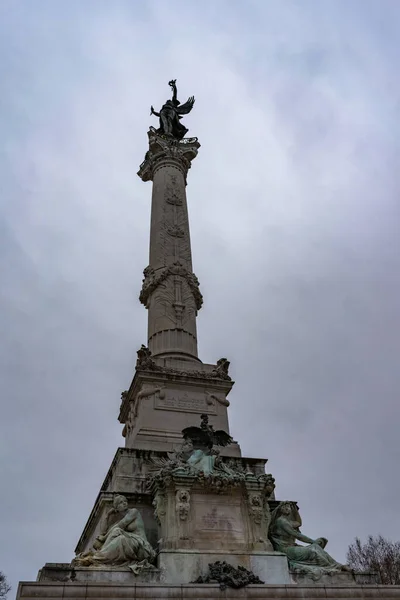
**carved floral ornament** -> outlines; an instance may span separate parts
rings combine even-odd
[[[178,260],[172,265],[159,270],[155,273],[154,269],[149,266],[143,271],[144,277],[141,291],[139,297],[140,302],[147,308],[149,299],[154,290],[167,278],[172,275],[177,275],[183,277],[187,282],[191,290],[195,300],[197,310],[200,310],[203,303],[203,297],[199,288],[199,282],[196,276],[185,268]]]

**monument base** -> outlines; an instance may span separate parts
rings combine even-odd
[[[144,569],[136,576],[128,567],[75,567],[68,563],[46,563],[44,567],[39,571],[37,581],[41,583],[54,582],[72,583],[99,584],[103,583],[112,584],[136,585],[136,583],[160,583],[161,579],[161,570],[155,567]]]
[[[263,581],[269,584],[287,584],[291,583],[288,567],[287,558],[284,554],[273,552],[254,552],[250,553],[209,551],[185,550],[162,550],[159,555],[158,562],[161,573],[161,580],[168,584],[183,584],[195,582],[199,576],[204,576],[208,571],[208,565],[217,561],[225,561],[236,568],[240,565],[251,571]]]
[[[369,600],[373,599],[386,600],[400,600],[400,586],[390,585],[356,585],[348,586],[332,585],[328,586],[320,585],[250,585],[244,588],[237,590],[231,588],[221,591],[220,586],[216,584],[175,585],[138,583],[134,585],[126,584],[100,583],[96,584],[49,582],[21,582],[18,588],[16,600],[64,600],[68,599],[91,600],[120,600],[129,598],[131,600],[143,600],[147,599],[160,600],[166,599],[171,600],[193,599],[222,600],[267,599],[291,600],[295,599],[304,600],[320,598],[324,600],[330,599],[353,600]]]
[[[329,586],[334,585],[342,585],[346,586],[353,585],[372,585],[380,583],[380,578],[378,573],[362,573],[340,572],[328,573],[323,575],[316,581],[311,578],[310,575],[302,573],[296,573],[291,571],[290,573],[291,583],[308,586],[316,584]]]

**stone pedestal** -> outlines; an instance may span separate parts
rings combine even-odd
[[[207,553],[218,551],[228,555],[235,553],[243,555],[257,551],[272,552],[272,546],[268,539],[269,507],[267,499],[270,490],[266,476],[245,475],[241,473],[224,474],[223,472],[214,472],[208,477],[180,473],[178,468],[167,480],[157,481],[153,488],[154,494],[155,514],[160,524],[160,537],[159,544],[160,550],[195,550]]]
[[[136,576],[128,567],[74,567],[69,563],[46,563],[44,567],[39,571],[37,581],[41,583],[58,582],[69,583],[102,584],[129,585],[134,586],[139,583],[161,583],[161,571],[156,567],[145,569]]]
[[[137,585],[105,583],[92,584],[56,582],[48,583],[20,582],[16,600],[63,600],[67,599],[92,600],[120,600],[124,599],[137,600],[181,600],[185,599],[202,600],[241,600],[248,599],[267,600],[271,599],[288,600],[313,600],[317,598],[335,600],[368,600],[400,600],[400,586],[368,585],[351,586],[339,585],[326,586],[322,585],[253,585],[237,590],[228,588],[222,592],[218,584],[188,584],[178,585],[137,583]]]
[[[266,583],[285,585],[291,583],[286,555],[274,552],[251,552],[243,553],[228,551],[218,551],[214,549],[208,552],[196,550],[162,550],[159,555],[159,566],[162,581],[168,584],[183,584],[195,582],[199,576],[203,576],[208,570],[208,565],[217,561],[225,561],[234,567],[242,566],[251,571]]]
[[[182,444],[182,429],[198,421],[202,413],[209,415],[210,422],[215,428],[229,432],[227,408],[229,404],[227,397],[233,385],[233,381],[227,375],[223,378],[216,365],[178,361],[174,359],[155,359],[151,358],[144,364],[139,363],[130,388],[123,395],[120,411],[119,419],[125,426],[123,432],[127,447],[148,450],[172,451],[176,446]],[[240,456],[240,448],[236,442],[225,449],[225,455]]]

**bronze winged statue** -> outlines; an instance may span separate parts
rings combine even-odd
[[[192,442],[194,448],[204,447],[210,450],[215,446],[226,446],[232,443],[233,439],[229,434],[222,430],[215,431],[212,425],[208,424],[208,414],[201,414],[201,423],[200,427],[192,426],[186,428],[182,430],[183,438]]]
[[[180,123],[181,116],[187,114],[192,110],[195,100],[193,96],[189,97],[186,103],[180,104],[177,98],[177,93],[176,80],[170,80],[169,84],[173,92],[172,99],[166,101],[159,112],[155,111],[152,105],[150,114],[159,117],[160,121],[160,126],[157,131],[163,135],[175,138],[179,140],[183,138],[188,131],[188,129]]]

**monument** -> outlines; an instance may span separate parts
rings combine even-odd
[[[48,563],[39,571],[37,582],[20,582],[17,598],[23,600],[47,598],[206,598],[235,597],[250,598],[383,597],[400,598],[400,589],[393,587],[391,596],[371,575],[358,576],[326,553],[326,538],[309,538],[300,531],[301,520],[297,504],[293,501],[280,502],[275,497],[275,479],[265,471],[266,459],[243,457],[239,444],[230,436],[228,419],[229,395],[233,385],[229,372],[229,361],[223,357],[214,364],[203,363],[198,356],[196,319],[203,302],[198,280],[193,271],[186,193],[187,175],[200,147],[197,137],[185,137],[188,131],[180,120],[194,108],[194,96],[182,105],[178,100],[176,80],[170,80],[172,98],[157,112],[151,106],[151,114],[159,117],[159,128],[150,127],[148,134],[149,147],[138,173],[143,182],[152,181],[152,197],[149,265],[145,268],[139,299],[148,311],[148,341],[138,350],[135,372],[129,388],[122,393],[119,418],[125,443],[116,453],[76,547],[75,556],[70,563]]]

